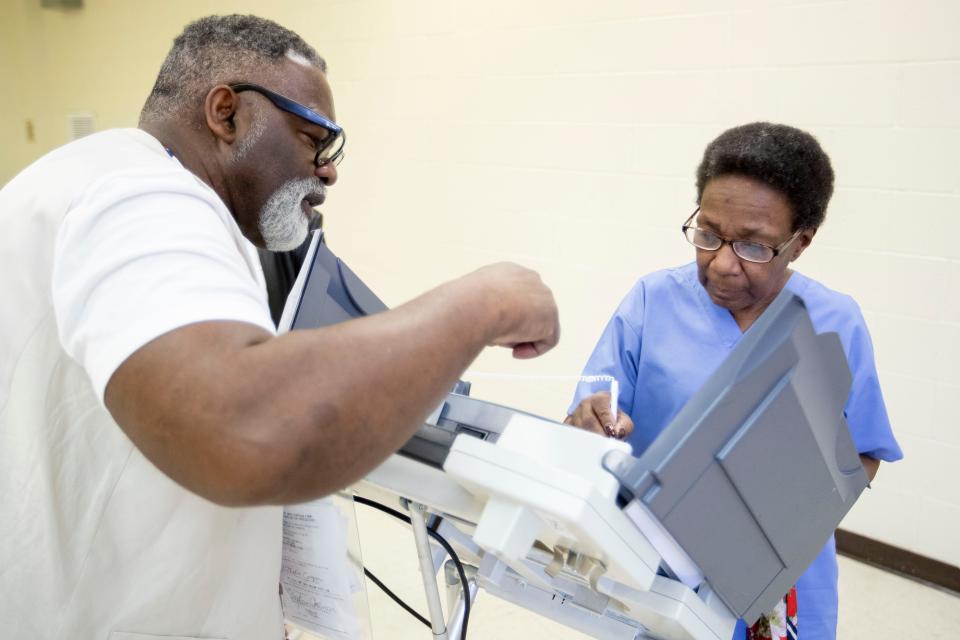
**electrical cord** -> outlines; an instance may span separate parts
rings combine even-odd
[[[389,597],[396,603],[426,626],[432,628],[431,622],[405,602],[391,590],[368,569],[364,566],[364,574]]]
[[[460,640],[466,640],[468,624],[471,606],[469,585],[463,565],[455,551],[446,539],[434,530],[427,529],[428,535],[441,545],[453,561],[455,565],[460,579],[463,592],[464,606],[463,624],[461,629]],[[360,496],[354,496],[354,501],[358,503],[378,510],[405,522],[411,524],[410,517],[396,510],[374,501]],[[417,613],[388,589],[383,583],[373,577],[365,568],[365,572],[374,582],[379,587],[406,610],[428,626],[432,626],[424,617]]]

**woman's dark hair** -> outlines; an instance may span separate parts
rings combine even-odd
[[[726,175],[741,175],[763,182],[784,195],[790,203],[793,214],[793,229],[816,229],[822,224],[833,189],[834,175],[829,158],[813,136],[803,131],[786,125],[763,122],[756,122],[728,129],[708,145],[697,171],[697,200],[699,204],[705,186],[711,179]]]

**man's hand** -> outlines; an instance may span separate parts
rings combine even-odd
[[[610,392],[599,392],[583,399],[577,407],[572,415],[567,416],[563,423],[600,434],[623,439],[627,438],[632,432],[634,427],[632,420],[626,412],[618,410],[616,418],[610,412]]]
[[[512,263],[499,263],[479,269],[463,278],[469,285],[488,292],[487,298],[494,303],[494,316],[488,345],[512,348],[514,358],[532,358],[541,355],[555,346],[559,339],[558,311],[552,294],[536,272]]]

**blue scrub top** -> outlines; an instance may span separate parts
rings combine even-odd
[[[643,276],[626,296],[607,325],[585,367],[584,375],[614,375],[620,383],[619,408],[630,415],[636,427],[629,440],[636,454],[644,450],[731,352],[743,335],[730,311],[714,304],[698,280],[695,262]],[[858,305],[851,297],[834,291],[795,271],[785,286],[805,301],[815,332],[838,332],[852,373],[852,386],[845,410],[853,441],[860,453],[890,462],[903,458],[901,450],[893,435],[878,382],[871,340]],[[797,583],[799,637],[803,640],[833,640],[836,634],[837,612],[837,563],[833,537]],[[584,397],[610,387],[606,382],[580,383],[568,412],[572,412]],[[733,638],[745,638],[745,626],[740,623]]]

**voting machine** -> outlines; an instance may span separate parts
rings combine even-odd
[[[431,606],[434,636],[456,638],[463,598],[474,599],[479,589],[601,639],[729,640],[738,617],[751,622],[774,607],[811,563],[868,482],[848,430],[843,412],[852,379],[837,334],[815,334],[802,300],[785,290],[750,328],[735,349],[647,449],[636,456],[628,444],[468,396],[468,384],[458,384],[408,443],[352,490],[392,506],[415,507],[449,540],[471,571],[467,593],[447,572],[449,620],[436,621],[438,609]],[[374,293],[316,236],[281,324],[294,330],[324,326],[387,309]],[[441,574],[443,553],[423,542],[422,565]]]

